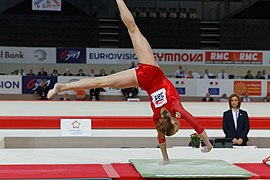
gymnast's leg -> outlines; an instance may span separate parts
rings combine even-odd
[[[153,53],[151,48],[148,42],[144,36],[141,33],[138,27],[135,22],[134,18],[129,10],[123,0],[116,0],[117,5],[119,9],[121,18],[123,22],[127,28],[134,48],[134,50],[138,59],[140,63],[145,64],[153,65],[158,67],[158,65],[154,59]]]
[[[53,89],[49,91],[47,97],[50,99],[55,95],[59,93],[60,92],[68,90],[91,89],[96,88],[110,87],[115,88],[124,88],[138,86],[138,83],[135,69],[131,69],[113,74],[108,76],[104,76],[95,78],[88,78],[82,79],[78,81],[65,84],[56,83]]]

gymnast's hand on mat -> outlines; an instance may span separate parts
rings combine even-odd
[[[205,153],[210,152],[213,147],[214,146],[204,146],[201,148],[201,152]]]
[[[171,164],[169,160],[164,160],[159,164],[162,165],[166,165]]]
[[[54,86],[54,88],[49,91],[47,95],[47,98],[50,99],[55,95],[59,93],[60,91],[61,93],[62,84],[58,83],[57,82]]]

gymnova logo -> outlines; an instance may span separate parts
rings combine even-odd
[[[39,49],[34,52],[34,56],[37,60],[42,61],[46,60],[47,56],[47,54],[44,50],[40,49]]]

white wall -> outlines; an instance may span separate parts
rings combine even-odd
[[[88,101],[82,102],[72,101],[68,102],[58,101],[0,101],[1,116],[65,116],[63,115],[70,116],[152,116],[152,111],[150,107],[149,102],[100,102],[94,101],[90,102]],[[218,102],[209,103],[201,102],[182,102],[185,109],[195,116],[206,116],[221,117],[223,114],[223,112],[229,109],[228,103]],[[242,103],[241,108],[248,111],[250,117],[270,117],[270,103]],[[16,113],[13,111],[16,110]]]

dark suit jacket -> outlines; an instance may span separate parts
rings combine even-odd
[[[247,144],[248,138],[247,136],[250,129],[249,118],[247,112],[243,110],[239,109],[239,116],[237,120],[237,130],[235,130],[235,127],[232,113],[231,109],[223,113],[223,130],[226,136],[226,138],[238,138],[236,139],[242,138],[243,140],[243,144],[241,145],[245,145]]]

